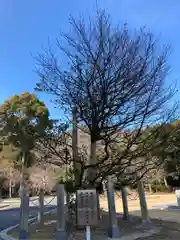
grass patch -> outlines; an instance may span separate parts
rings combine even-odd
[[[7,233],[9,234],[8,235],[14,238],[18,238],[17,239],[19,238],[19,233],[17,229],[13,229],[11,233],[11,231]]]

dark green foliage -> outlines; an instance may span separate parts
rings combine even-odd
[[[51,128],[51,122],[49,119],[49,112],[47,108],[43,102],[38,99],[35,95],[26,92],[20,95],[15,95],[11,97],[2,104],[0,106],[0,139],[1,145],[3,149],[2,153],[6,155],[8,154],[10,155],[6,157],[8,161],[13,161],[17,169],[21,168],[22,166],[26,168],[31,166],[35,160],[35,154],[33,150],[37,142],[41,138],[43,138],[47,130]],[[12,148],[10,152],[8,153],[7,148]],[[13,153],[15,156],[11,156]]]
[[[1,138],[2,143],[10,143],[16,147],[21,149],[24,151],[28,151],[33,149],[36,140],[44,135],[46,129],[50,127],[49,114],[48,110],[43,102],[42,102],[33,94],[32,94],[26,92],[18,96],[19,95],[15,95],[10,98],[0,105],[0,112],[1,120],[0,118]]]

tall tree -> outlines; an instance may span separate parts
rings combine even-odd
[[[35,95],[27,92],[20,95],[15,95],[10,98],[0,105],[0,126],[1,144],[7,144],[5,143],[11,144],[18,149],[19,149],[22,157],[22,162],[21,166],[22,168],[21,187],[23,183],[24,171],[24,167],[28,164],[29,156],[30,151],[33,149],[38,139],[43,137],[45,133],[46,129],[51,128],[51,123],[49,119],[49,112],[47,108],[43,102],[38,99]]]
[[[53,188],[54,187],[55,187],[57,181],[57,177],[53,171],[49,168],[48,167],[46,168],[39,166],[40,167],[34,166],[30,168],[29,169],[29,176],[30,186],[32,189],[32,191],[35,190],[37,195],[42,188],[44,191],[45,192],[50,193]]]
[[[86,162],[87,164],[87,151],[85,147],[79,146],[77,150],[78,150],[78,160],[76,164],[78,163],[79,172],[78,179],[80,180],[75,181],[75,176],[74,167],[73,167],[75,162],[74,159],[73,147],[72,136],[73,132],[69,129],[69,125],[58,121],[54,121],[53,128],[48,131],[46,131],[46,133],[45,137],[39,140],[37,145],[36,146],[37,151],[40,153],[38,157],[38,162],[40,162],[43,164],[50,164],[57,167],[61,167],[63,177],[63,181],[70,180],[69,178],[70,176],[72,183],[77,185],[81,185],[84,175],[85,167],[84,169]]]
[[[51,94],[55,96],[56,104],[60,106],[67,112],[71,113],[72,109],[76,108],[76,112],[77,122],[86,126],[90,135],[91,149],[89,163],[85,166],[89,173],[88,180],[92,185],[97,178],[97,170],[100,172],[102,165],[106,164],[106,174],[111,174],[114,170],[115,166],[121,164],[121,160],[125,158],[144,126],[157,121],[162,122],[162,114],[166,108],[166,104],[173,94],[173,90],[171,86],[165,87],[164,83],[170,68],[167,62],[168,48],[161,49],[152,33],[146,31],[146,29],[141,29],[133,34],[125,25],[122,27],[113,25],[109,16],[103,11],[98,11],[97,16],[88,23],[83,19],[77,20],[72,17],[70,21],[72,34],[62,34],[63,39],[57,39],[57,52],[53,52],[51,46],[42,53],[38,54],[37,59],[37,72],[40,78],[36,89]],[[110,164],[108,160],[109,153],[108,147],[116,135],[127,129],[134,131],[133,137],[127,138],[126,145],[121,156],[114,162]],[[106,154],[101,161],[97,161],[96,156],[97,141],[104,140],[104,150]],[[66,69],[61,65],[60,58],[65,55],[67,59]],[[138,128],[138,132],[133,130]],[[65,42],[65,46],[61,44]]]

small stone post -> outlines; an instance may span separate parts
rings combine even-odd
[[[122,186],[121,193],[122,193],[122,197],[123,209],[123,218],[124,220],[128,220],[129,218],[128,203],[127,198],[127,194],[126,187]]]
[[[19,240],[24,240],[28,239],[28,226],[29,210],[29,197],[27,192],[28,191],[23,188],[22,187],[21,196],[20,213],[20,225]]]
[[[40,190],[39,199],[39,205],[38,218],[38,222],[40,225],[44,225],[44,190],[42,189]]]
[[[147,226],[147,227],[151,225],[151,221],[148,214],[148,210],[146,200],[144,189],[143,182],[142,184],[141,180],[138,180],[137,183],[137,185],[139,196],[140,205],[141,209],[142,221],[143,225]],[[137,176],[138,178],[138,175]]]
[[[176,190],[175,191],[175,192],[177,200],[178,207],[180,207],[180,190],[178,189]]]
[[[56,240],[67,240],[67,235],[65,227],[65,223],[66,219],[65,215],[66,209],[64,202],[65,198],[65,193],[64,186],[63,184],[59,184],[57,187],[57,225],[56,236]]]
[[[117,221],[115,205],[114,190],[114,185],[111,176],[109,176],[108,179],[107,189],[108,203],[109,220],[109,228],[108,237],[112,238],[116,238],[120,237],[120,231],[117,225]]]

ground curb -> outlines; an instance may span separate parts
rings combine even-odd
[[[17,240],[19,239],[9,236],[8,233],[9,231],[19,226],[19,224],[17,224],[12,226],[11,226],[5,229],[0,232],[0,238],[3,240]],[[34,217],[28,220],[29,223],[34,222],[36,219],[37,221],[38,216]],[[56,211],[56,209],[52,209],[44,213],[44,215],[48,214],[48,213]]]
[[[9,204],[5,204],[7,205],[0,206],[0,209],[7,207],[9,207]]]
[[[153,207],[149,209],[152,210],[158,210],[156,209],[162,210],[166,210],[164,209],[171,210],[176,210],[176,211],[180,210],[180,206],[179,206],[175,204],[160,204],[162,205],[157,205],[151,206]]]

